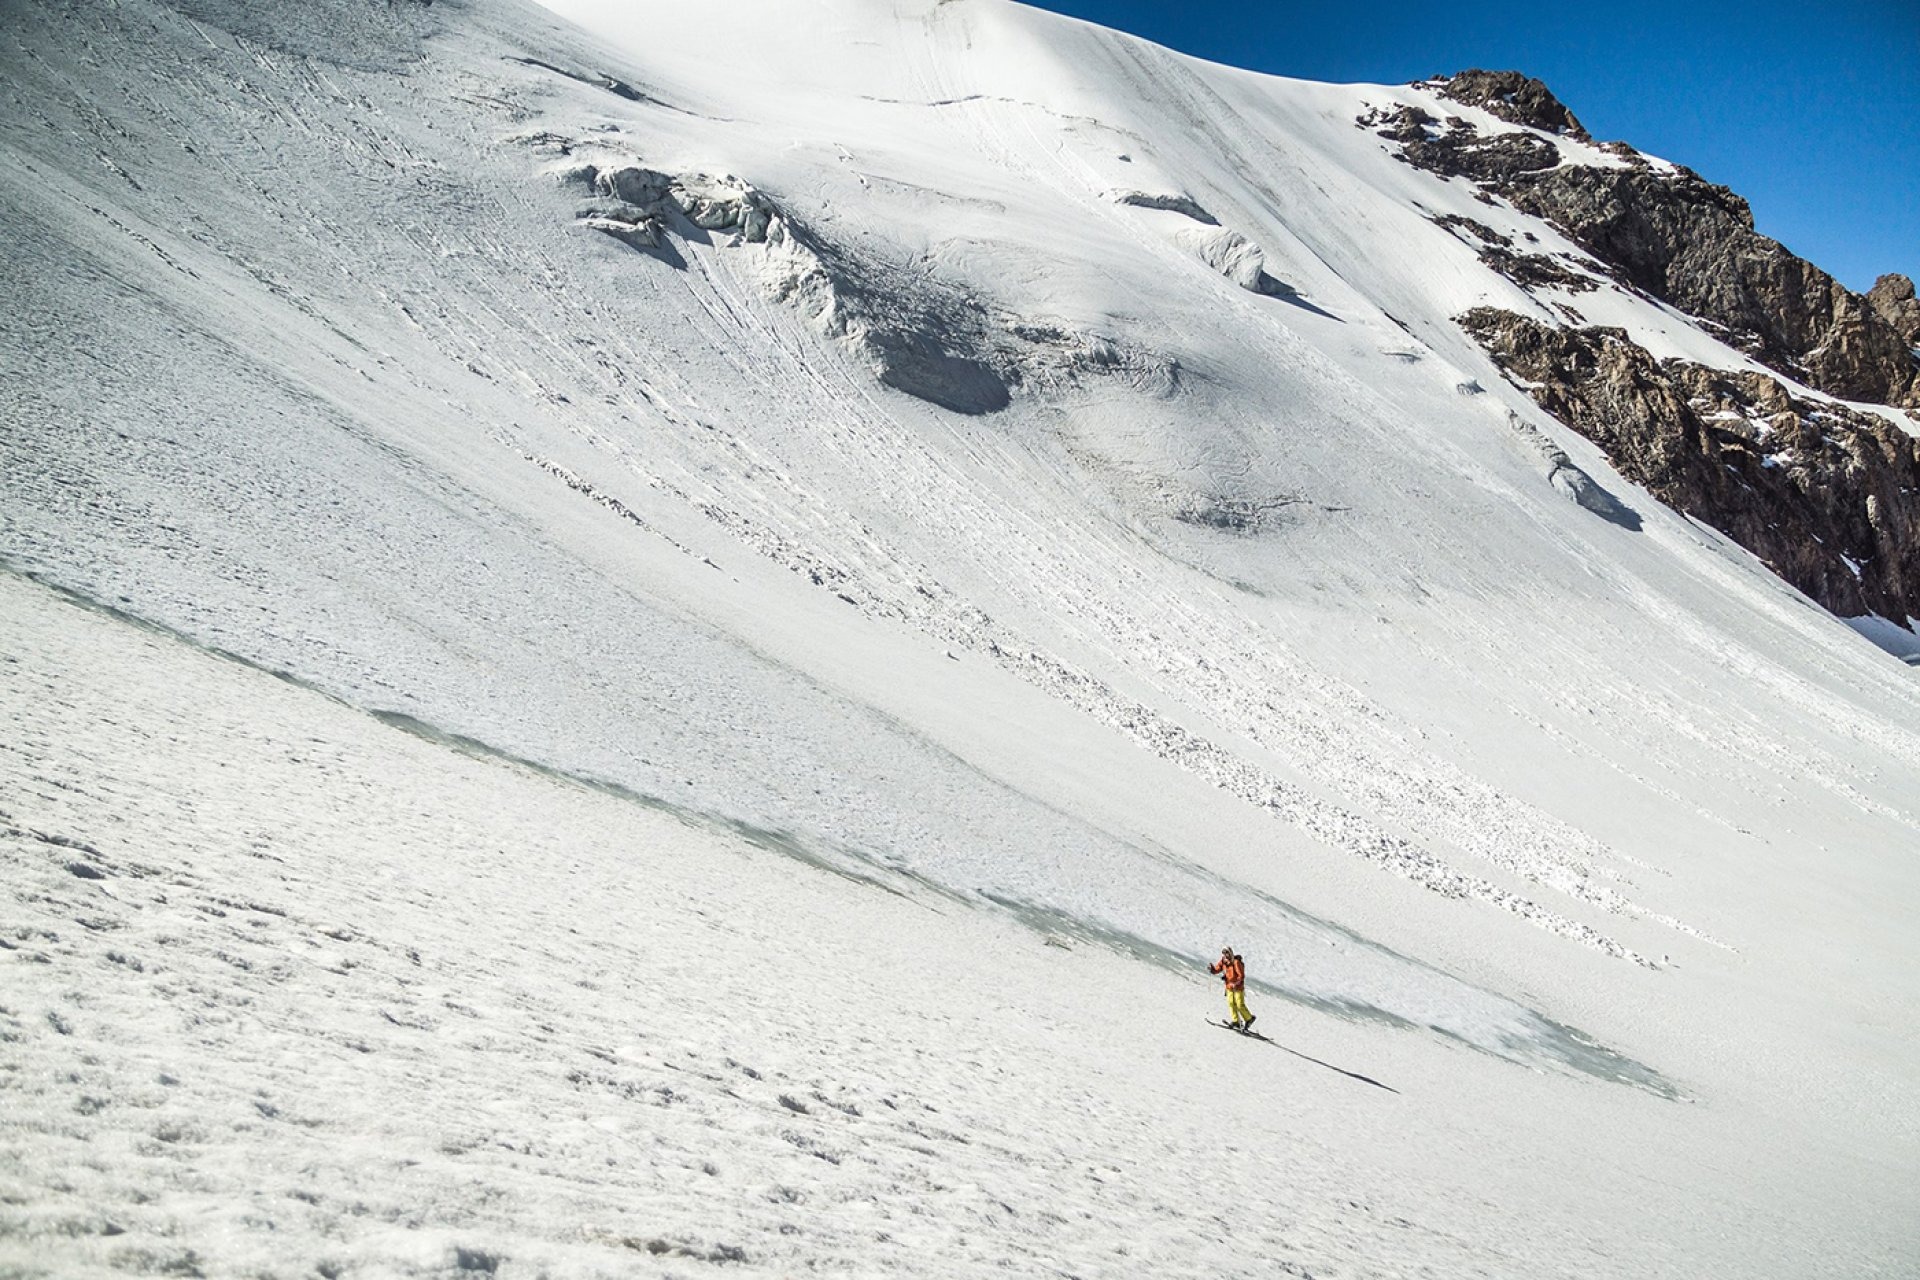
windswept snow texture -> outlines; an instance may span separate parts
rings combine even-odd
[[[0,859],[15,897],[0,950],[11,972],[1,1016],[10,1105],[0,1116],[0,1264],[12,1275],[568,1275],[699,1274],[698,1262],[771,1277],[806,1269],[920,1276],[1064,1270],[1077,1274],[1375,1273],[1481,1264],[1493,1251],[1540,1272],[1604,1258],[1550,1239],[1511,1204],[1525,1178],[1559,1158],[1551,1139],[1499,1133],[1498,1114],[1517,1098],[1544,1105],[1563,1078],[1517,1072],[1497,1100],[1465,1092],[1423,1116],[1441,1074],[1485,1061],[1370,1024],[1330,1021],[1309,1039],[1271,1003],[1262,1005],[1285,1053],[1205,1032],[1190,979],[961,909],[938,895],[827,876],[776,856],[764,838],[383,727],[375,718],[0,573],[0,694],[19,709],[1,763]],[[1449,1159],[1492,1143],[1495,1187],[1457,1214],[1445,1185],[1409,1168],[1437,1143]],[[1575,1097],[1606,1123],[1687,1127],[1699,1114],[1628,1090],[1588,1089]],[[1240,1214],[1192,1200],[1229,1164],[1243,1188]],[[1572,1170],[1571,1185],[1621,1195],[1617,1175]],[[1111,1035],[1116,982],[1128,1001],[1128,1040]],[[1261,1080],[1259,1089],[1200,1089],[1195,1078]],[[280,797],[264,825],[254,790]]]
[[[1723,538],[1661,507],[1509,385],[1451,319],[1477,305],[1625,331],[1657,355],[1752,367],[1684,316],[1612,286],[1523,285],[1488,266],[1463,224],[1550,256],[1576,253],[1551,227],[1399,162],[1357,119],[1403,106],[1497,124],[1426,89],[1289,82],[1225,69],[999,0],[661,3],[124,3],[14,5],[0,42],[0,549],[6,709],[5,1076],[0,1263],[25,1273],[623,1274],[623,1268],[1133,1274],[1853,1275],[1911,1268],[1920,1167],[1920,680]],[[1302,1058],[1202,1030],[1219,997],[1198,967],[1228,941],[1248,956],[1265,1029]],[[1205,1186],[1229,1155],[1243,1166],[1233,1222]]]

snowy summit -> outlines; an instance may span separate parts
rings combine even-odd
[[[1244,73],[1001,0],[655,2],[34,0],[9,10],[0,59],[0,1273],[9,1276],[1216,1276],[1785,1277],[1914,1275],[1920,1252],[1920,387],[1920,308],[1903,276],[1858,296],[1755,232],[1744,200],[1674,162],[1598,140],[1537,80],[1481,70],[1409,86],[1327,85]]]

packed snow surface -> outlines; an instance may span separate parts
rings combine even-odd
[[[1357,119],[1432,91],[1261,78],[999,0],[371,5],[132,1],[18,6],[0,36],[0,707],[0,964],[0,1269],[14,1275],[863,1274],[1704,1276],[1914,1274],[1920,1177],[1920,688],[1915,671],[1796,594],[1723,537],[1652,502],[1504,380],[1449,318],[1475,304],[1623,326],[1659,353],[1744,363],[1685,317],[1619,290],[1529,295],[1436,220],[1452,214],[1572,255],[1553,229],[1399,162]],[[1227,942],[1247,956],[1264,1043],[1205,1027],[1225,1009],[1203,966]]]

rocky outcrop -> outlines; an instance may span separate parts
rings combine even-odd
[[[1865,297],[1875,313],[1911,346],[1920,349],[1920,300],[1916,300],[1915,282],[1903,275],[1888,274],[1880,276]]]
[[[1532,133],[1506,132],[1489,136],[1481,134],[1477,125],[1455,115],[1442,121],[1417,106],[1401,106],[1389,112],[1374,111],[1360,117],[1360,124],[1401,145],[1400,157],[1413,166],[1447,177],[1465,177],[1496,190],[1521,174],[1549,168],[1561,163],[1559,149],[1549,140]]]
[[[1560,102],[1544,83],[1515,71],[1492,71],[1472,69],[1432,83],[1440,95],[1465,105],[1482,108],[1504,121],[1583,141],[1591,141],[1591,136],[1565,105]]]
[[[1866,300],[1755,229],[1750,208],[1742,197],[1685,169],[1663,172],[1649,168],[1568,166],[1520,175],[1502,185],[1501,193],[1522,210],[1545,219],[1648,293],[1721,327],[1730,342],[1764,363],[1814,387],[1848,399],[1920,407],[1920,369],[1909,344]]]
[[[1544,86],[1511,73],[1473,71],[1422,85],[1447,98],[1470,103],[1528,128],[1489,136],[1457,116],[1442,121],[1414,106],[1370,112],[1360,122],[1398,144],[1401,160],[1444,177],[1464,177],[1523,211],[1546,220],[1610,268],[1616,279],[1704,320],[1732,345],[1798,381],[1848,399],[1920,408],[1920,362],[1913,350],[1920,325],[1909,282],[1903,297],[1899,277],[1884,278],[1875,295],[1860,296],[1757,230],[1745,199],[1681,166],[1654,165],[1622,144],[1606,144],[1621,164],[1568,163],[1560,145],[1536,129],[1583,141],[1587,134]]]
[[[1779,380],[1757,372],[1727,372],[1679,360],[1658,360],[1616,328],[1561,328],[1494,308],[1476,308],[1457,320],[1542,408],[1601,447],[1616,470],[1663,502],[1722,531],[1799,589],[1838,615],[1855,617],[1871,613],[1898,620],[1920,615],[1920,441],[1877,416],[1797,396]]]
[[[1599,287],[1599,281],[1590,269],[1595,264],[1520,250],[1512,237],[1497,232],[1474,219],[1448,214],[1435,216],[1431,220],[1477,251],[1482,263],[1530,291],[1540,288],[1558,288],[1577,293],[1591,291]]]

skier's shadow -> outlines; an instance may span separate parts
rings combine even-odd
[[[1379,1081],[1361,1074],[1346,1070],[1312,1057],[1265,1037],[1260,1038],[1266,1038],[1268,1043],[1292,1055],[1348,1077],[1396,1094],[1400,1091]]]
[[[1234,1031],[1244,1037],[1258,1040],[1280,1049],[1294,1056],[1337,1073],[1398,1095],[1400,1091],[1373,1078],[1343,1069],[1295,1050],[1274,1040],[1263,1033],[1240,1030],[1227,1024],[1208,1019],[1209,1024]]]

